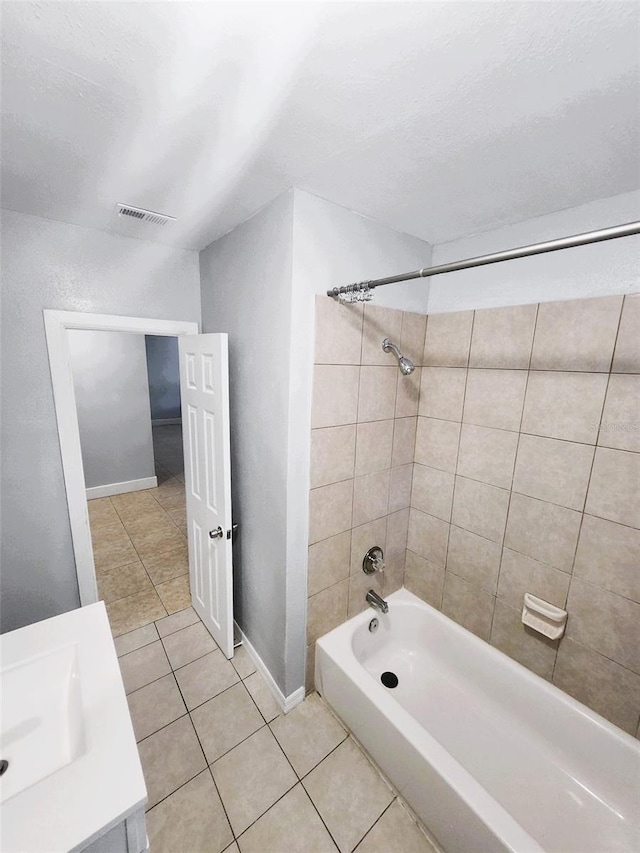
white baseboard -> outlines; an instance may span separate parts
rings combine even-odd
[[[102,486],[90,487],[86,489],[86,499],[89,500],[142,490],[153,488],[157,488],[157,476],[144,478],[116,483],[106,484]]]
[[[281,710],[286,714],[304,700],[305,693],[303,685],[291,694],[285,697],[273,678],[270,672],[255,649],[245,635],[236,622],[234,622],[236,634],[242,641],[242,644],[258,670],[265,680]]]
[[[182,422],[181,416],[177,418],[155,419],[151,420],[152,426],[159,426],[181,424]]]

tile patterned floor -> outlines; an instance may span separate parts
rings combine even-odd
[[[182,437],[180,425],[154,427],[154,451],[158,481],[157,488],[88,501],[99,597],[105,601],[114,636],[118,636],[185,608],[190,604],[186,526],[184,472],[182,458]]]
[[[116,646],[149,795],[147,824],[151,853],[333,853],[434,853],[434,849],[395,793],[315,693],[283,717],[268,688],[243,648],[237,649],[232,663],[225,659],[191,607],[116,638]]]

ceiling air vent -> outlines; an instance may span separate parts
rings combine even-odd
[[[176,221],[175,217],[119,203],[118,202],[117,207],[119,216],[128,217],[136,220],[145,222],[156,225],[164,225]]]

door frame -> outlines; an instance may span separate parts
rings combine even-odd
[[[75,393],[67,330],[112,331],[146,335],[177,336],[200,333],[199,323],[191,321],[179,321],[43,309],[44,322],[66,493],[80,599],[80,605],[84,606],[99,601],[87,503]]]

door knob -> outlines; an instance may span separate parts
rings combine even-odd
[[[218,525],[217,529],[209,531],[209,535],[211,539],[222,538],[224,534],[222,528]]]

